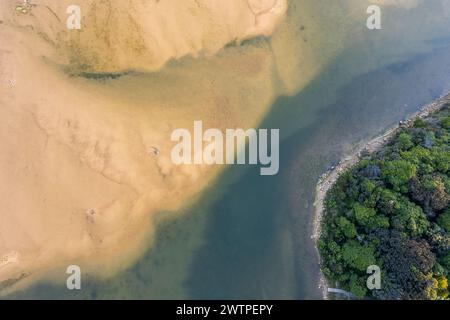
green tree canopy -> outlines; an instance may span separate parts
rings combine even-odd
[[[357,203],[356,203],[353,208],[354,215],[356,220],[360,226],[370,228],[368,229],[385,228],[389,228],[389,219],[382,215],[378,215],[375,209],[366,207]]]
[[[360,245],[357,241],[353,240],[348,240],[344,245],[342,249],[342,256],[344,260],[348,265],[357,270],[365,272],[369,266],[374,265],[376,262],[374,250],[371,246],[366,246]]]
[[[395,160],[391,161],[386,161],[382,167],[382,178],[387,182],[392,185],[395,191],[407,192],[407,188],[406,190],[405,187],[411,178],[412,179],[416,174],[417,169],[415,165],[405,160]]]
[[[450,209],[448,209],[438,217],[437,222],[439,225],[441,227],[447,231],[448,232],[450,232]]]

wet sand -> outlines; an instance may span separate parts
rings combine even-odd
[[[250,2],[230,1],[217,7],[207,1],[182,3],[188,7],[176,6],[177,1],[151,2],[151,12],[132,1],[125,5],[119,1],[79,1],[86,15],[84,32],[64,30],[65,9],[70,1],[35,1],[36,7],[26,14],[15,11],[16,1],[1,2],[0,21],[1,58],[0,63],[0,140],[5,149],[0,158],[0,179],[5,182],[0,190],[0,199],[3,209],[0,226],[0,280],[29,278],[18,283],[17,288],[40,278],[54,279],[55,270],[62,271],[68,264],[80,264],[84,271],[105,279],[131,265],[151,243],[159,213],[178,210],[188,205],[215,180],[222,168],[212,167],[174,167],[170,161],[170,131],[180,127],[190,128],[194,120],[202,119],[207,126],[222,129],[236,127],[257,127],[277,97],[282,94],[293,94],[305,87],[342,48],[337,37],[329,52],[317,55],[319,44],[310,45],[309,38],[321,40],[320,26],[310,14],[309,3],[297,9],[298,19],[303,19],[309,28],[302,31],[304,42],[294,42],[300,32],[292,20],[283,21],[282,0],[275,7],[273,1]],[[173,21],[180,21],[191,26],[192,14],[204,22],[189,33]],[[259,35],[268,36],[274,32],[271,40],[255,39],[255,45],[238,45],[242,41]],[[160,24],[166,15],[172,27],[164,28]],[[152,15],[151,24],[144,23],[147,14]],[[151,152],[155,147],[162,152],[157,157]],[[291,67],[293,63],[302,69],[301,74]],[[159,25],[164,31],[152,33]],[[236,43],[223,49],[231,41]]]
[[[64,270],[68,264],[83,265],[83,271],[105,278],[130,265],[148,245],[155,229],[155,216],[162,211],[174,211],[190,203],[196,195],[214,180],[221,168],[208,166],[174,166],[170,159],[170,133],[177,128],[191,128],[194,120],[202,119],[206,126],[217,128],[255,127],[270,105],[275,95],[271,80],[273,62],[268,48],[233,49],[216,58],[202,62],[186,57],[187,62],[173,63],[162,68],[169,60],[197,54],[214,55],[232,39],[244,39],[272,33],[284,13],[285,1],[254,1],[250,6],[244,1],[217,2],[203,1],[204,23],[186,28],[176,24],[161,33],[162,40],[154,39],[154,25],[141,25],[138,31],[128,19],[140,19],[136,13],[149,9],[139,1],[126,3],[119,1],[79,1],[86,12],[86,29],[69,34],[61,23],[68,1],[35,1],[35,6],[25,13],[15,10],[17,1],[2,1],[0,13],[1,64],[0,111],[1,116],[0,137],[3,150],[0,160],[2,185],[0,192],[2,211],[0,227],[0,282],[27,276],[28,282],[41,277],[52,277],[53,270]],[[172,22],[196,18],[198,13],[178,5],[179,1],[164,1],[160,6],[156,3],[147,3],[155,9],[153,23],[166,15]],[[128,51],[130,41],[137,35],[156,41],[145,45],[151,57]],[[206,47],[183,47],[184,42],[194,40]],[[191,7],[195,2],[180,1]],[[161,151],[158,155],[151,151],[155,148]],[[135,70],[129,74],[121,74],[128,70]],[[242,92],[252,92],[243,98]],[[215,26],[219,29],[209,34]],[[261,18],[255,23],[255,15]]]

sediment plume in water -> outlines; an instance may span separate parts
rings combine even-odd
[[[319,45],[310,45],[311,38],[322,44],[319,22],[312,20],[309,10],[314,1],[307,1],[300,6],[289,4],[284,0],[231,0],[227,1],[197,0],[122,1],[118,0],[78,0],[82,15],[81,30],[68,30],[66,26],[68,0],[32,0],[28,6],[19,1],[5,0],[0,3],[0,143],[4,147],[0,156],[0,205],[0,283],[12,290],[42,278],[64,278],[67,265],[80,265],[83,271],[101,277],[108,277],[129,266],[149,246],[161,212],[176,211],[188,204],[217,177],[223,167],[211,166],[174,166],[170,159],[170,133],[176,128],[191,128],[194,120],[202,120],[205,126],[222,129],[258,127],[276,97],[297,92],[316,76],[334,53],[317,55]],[[340,50],[336,40],[330,53]],[[247,39],[253,42],[241,46]]]
[[[206,126],[218,128],[257,126],[274,96],[271,80],[273,63],[267,45],[245,49],[238,46],[214,57],[225,45],[259,36],[270,36],[285,14],[286,4],[285,0],[237,1],[78,1],[82,14],[82,30],[66,30],[66,9],[72,1],[35,1],[28,6],[15,1],[2,1],[0,8],[0,38],[1,116],[0,137],[3,150],[0,160],[2,186],[0,192],[2,209],[0,229],[0,282],[13,279],[23,279],[16,284],[47,276],[49,272],[63,276],[67,265],[81,265],[84,272],[106,277],[128,266],[151,241],[158,212],[176,210],[187,203],[218,175],[221,167],[203,166],[174,166],[170,159],[171,132],[178,128],[191,128],[194,120],[202,120]],[[181,63],[168,63],[184,58]]]

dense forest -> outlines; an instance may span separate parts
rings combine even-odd
[[[342,174],[327,194],[325,201],[325,210],[319,247],[322,259],[322,269],[330,284],[349,291],[360,298],[383,299],[449,299],[448,281],[450,274],[450,113],[448,104],[440,111],[431,115],[425,119],[416,119],[412,125],[401,127],[395,135],[380,151],[362,158],[357,165]],[[381,289],[369,290],[366,284],[368,276],[367,269],[370,265],[378,265],[381,270]]]

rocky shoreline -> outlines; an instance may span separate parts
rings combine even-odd
[[[324,212],[324,201],[328,192],[342,173],[358,163],[361,159],[378,151],[392,138],[397,134],[398,130],[412,126],[415,120],[426,118],[431,114],[437,112],[450,103],[450,94],[448,94],[422,107],[416,112],[408,117],[406,121],[401,121],[396,125],[390,128],[380,135],[372,139],[355,144],[350,155],[343,157],[336,166],[332,167],[328,171],[321,175],[316,186],[316,192],[314,204],[314,215],[312,235],[311,237],[315,243],[320,265],[322,265],[320,254],[318,248],[318,242],[321,236],[322,220]],[[323,298],[327,300],[329,284],[321,272],[319,287],[322,290]]]

